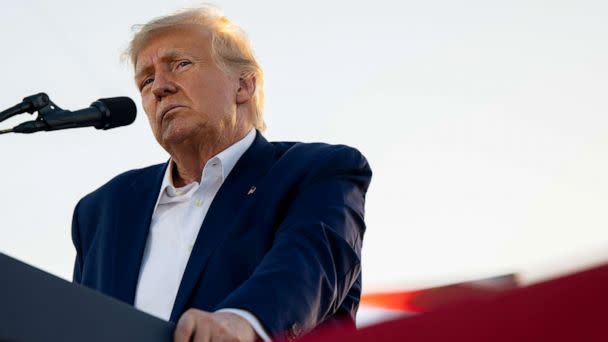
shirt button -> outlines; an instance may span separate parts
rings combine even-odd
[[[195,201],[195,205],[198,207],[201,207],[203,203],[204,202],[200,199],[198,199]]]

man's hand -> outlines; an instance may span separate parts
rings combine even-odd
[[[174,342],[188,342],[192,341],[196,342],[221,341],[248,342],[252,342],[256,340],[257,336],[254,330],[246,320],[235,314],[228,312],[221,312],[211,313],[196,309],[188,309],[180,318],[177,324],[174,335]]]

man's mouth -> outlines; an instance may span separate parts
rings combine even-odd
[[[171,105],[164,109],[161,115],[160,119],[162,122],[167,115],[172,113],[182,108],[184,108],[184,106],[178,105]]]

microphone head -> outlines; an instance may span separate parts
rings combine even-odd
[[[137,110],[134,101],[128,97],[115,97],[111,98],[100,99],[91,105],[100,109],[104,114],[105,119],[102,124],[94,126],[98,129],[108,129],[128,125],[134,122]]]

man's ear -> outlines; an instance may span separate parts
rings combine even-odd
[[[239,80],[239,88],[237,89],[236,100],[237,106],[248,102],[252,98],[255,93],[256,87],[256,81],[255,77],[244,78],[242,76]]]

